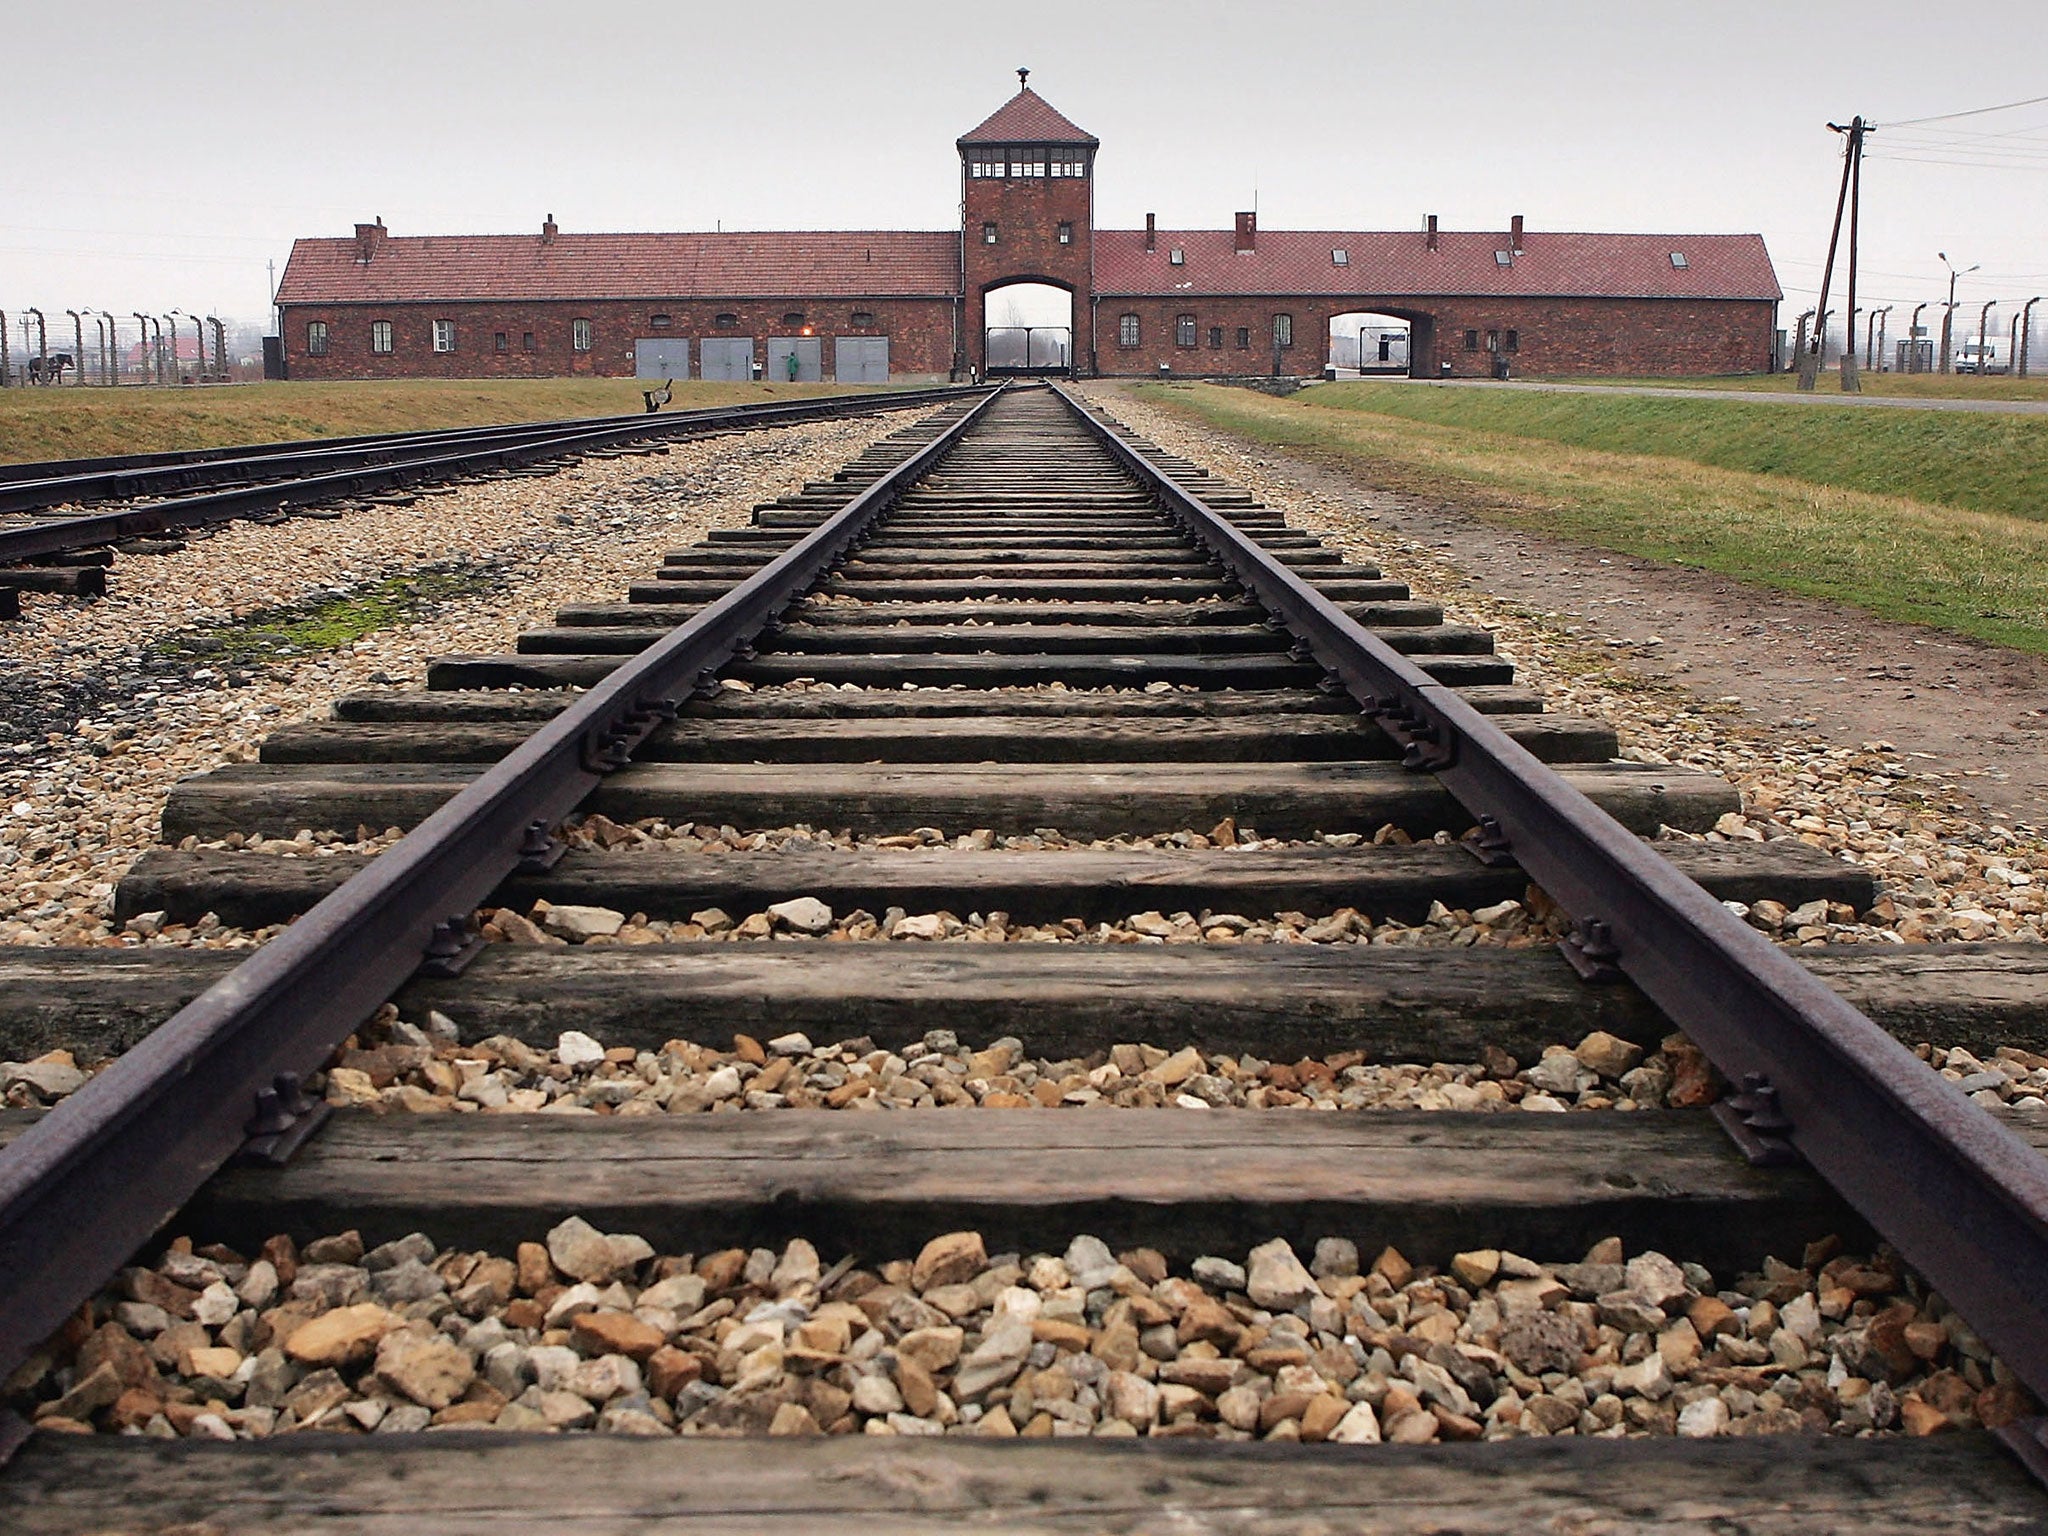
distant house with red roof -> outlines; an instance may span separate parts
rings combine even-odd
[[[277,295],[289,375],[295,378],[593,376],[930,380],[1037,367],[1100,375],[1315,375],[1330,359],[1331,319],[1368,313],[1406,320],[1416,376],[1483,376],[1501,371],[1685,375],[1761,371],[1771,367],[1779,284],[1760,235],[1568,233],[1527,229],[1518,215],[1501,231],[1411,231],[1263,230],[1243,211],[1228,230],[1096,229],[1093,193],[1098,142],[1027,86],[959,140],[963,217],[960,230],[563,234],[550,215],[537,235],[407,236],[359,223],[352,237],[297,240]],[[1048,285],[1072,296],[1069,323],[1022,336],[987,321],[988,296],[1017,283]]]

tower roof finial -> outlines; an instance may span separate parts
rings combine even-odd
[[[1020,84],[1020,90],[1027,88],[1028,78],[1030,71],[1028,67],[1019,67],[1016,71]]]

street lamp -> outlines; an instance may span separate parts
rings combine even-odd
[[[1942,354],[1938,371],[1944,374],[1953,373],[1952,340],[1952,327],[1955,304],[1955,293],[1958,277],[1978,270],[1981,263],[1957,270],[1943,251],[1937,256],[1950,271],[1949,296],[1945,310],[1942,334]]]

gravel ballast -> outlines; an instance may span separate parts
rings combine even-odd
[[[122,559],[104,601],[33,597],[7,633],[0,697],[0,944],[93,944],[117,941],[106,920],[111,887],[132,857],[154,844],[164,797],[177,778],[253,757],[259,741],[279,724],[326,717],[333,698],[365,687],[418,685],[431,656],[509,650],[521,630],[550,622],[564,602],[615,600],[626,584],[713,530],[746,526],[754,506],[833,472],[914,417],[893,413],[674,445],[666,455],[585,460],[558,473],[461,486],[405,506],[377,506],[325,520],[233,524],[175,554]],[[450,599],[338,648],[193,666],[184,647],[197,631],[213,638],[254,614],[352,595],[420,571],[473,573],[488,590],[475,597]]]
[[[659,1257],[645,1240],[570,1218],[511,1252],[447,1251],[420,1232],[368,1250],[353,1231],[298,1246],[276,1236],[255,1256],[179,1239],[151,1265],[127,1270],[8,1384],[8,1396],[44,1430],[237,1441],[311,1430],[354,1434],[483,1428],[652,1435],[1184,1436],[1209,1439],[1411,1444],[1553,1435],[1922,1434],[2011,1421],[2033,1407],[1980,1339],[1886,1255],[1847,1256],[1831,1238],[1723,1285],[1702,1267],[1605,1239],[1576,1263],[1543,1263],[1493,1248],[1458,1253],[1442,1271],[1416,1266],[1390,1247],[1366,1265],[1352,1241],[1331,1236],[1303,1255],[1278,1238],[1240,1255],[1196,1257],[1182,1270],[1148,1248],[1119,1253],[1084,1233],[1058,1254],[988,1254],[979,1232],[952,1232],[870,1268],[852,1254],[829,1266],[811,1244]]]

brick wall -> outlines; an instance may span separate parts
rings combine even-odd
[[[1768,301],[1695,301],[1663,300],[1259,297],[1255,298],[1103,298],[1095,306],[1093,329],[1097,365],[1103,374],[1157,376],[1163,363],[1176,375],[1214,375],[1274,372],[1273,316],[1291,315],[1294,345],[1281,351],[1280,373],[1317,374],[1329,359],[1328,324],[1333,316],[1367,310],[1412,318],[1416,369],[1422,376],[1487,377],[1494,371],[1487,333],[1491,331],[1505,351],[1513,330],[1512,369],[1523,374],[1701,375],[1769,370],[1776,308]],[[1139,343],[1127,349],[1120,342],[1120,320],[1126,313],[1139,316]],[[1177,345],[1176,319],[1185,313],[1195,316],[1195,347]],[[1211,346],[1213,329],[1221,327],[1222,347]],[[1240,327],[1249,333],[1249,346],[1238,346]],[[1476,332],[1474,349],[1466,348],[1466,331]]]
[[[1092,207],[1093,165],[1080,178],[974,178],[963,175],[963,246],[965,258],[965,341],[970,367],[985,369],[986,293],[991,286],[1021,279],[1046,281],[1069,289],[1074,294],[1073,319],[1077,347],[1081,346],[1088,296],[1092,290]],[[1063,246],[1057,239],[1061,222],[1072,224],[1072,242]],[[997,244],[984,243],[983,224],[997,224]]]
[[[765,363],[767,338],[800,334],[802,324],[822,339],[824,378],[831,380],[835,367],[834,336],[881,335],[889,337],[891,377],[944,379],[954,348],[954,302],[949,299],[871,299],[855,296],[829,299],[680,299],[638,301],[289,306],[283,311],[283,345],[293,379],[625,377],[634,375],[636,339],[690,339],[692,377],[701,374],[701,341],[706,337],[754,337],[756,360]],[[453,320],[457,332],[454,352],[436,353],[432,344],[434,321]],[[393,325],[393,350],[386,355],[371,352],[372,323],[381,320]],[[308,323],[323,320],[328,326],[325,356],[308,354]],[[583,353],[572,349],[572,323],[578,318],[592,321],[592,347]],[[873,314],[873,324],[856,326],[850,319],[856,310]],[[730,327],[713,324],[721,312],[737,317]],[[650,323],[656,313],[671,319],[665,328]],[[801,325],[784,320],[795,312],[805,316]]]

